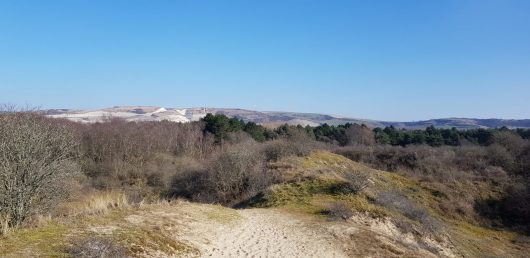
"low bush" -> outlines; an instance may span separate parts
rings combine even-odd
[[[407,197],[396,191],[386,191],[378,194],[376,201],[380,204],[388,208],[394,209],[398,211],[407,217],[414,220],[418,220],[428,215],[424,209],[419,208],[407,199]]]
[[[170,195],[191,198],[192,200],[211,203],[220,203],[226,205],[234,205],[252,197],[272,184],[277,178],[274,174],[266,169],[263,155],[259,151],[256,145],[248,145],[244,146],[237,146],[231,147],[218,154],[207,163],[206,167],[201,170],[192,171],[175,176],[172,183],[170,191]]]
[[[477,200],[475,207],[479,213],[493,220],[497,220],[508,226],[519,231],[523,231],[530,234],[530,184],[522,182],[518,182],[506,187],[504,196],[502,198]]]
[[[325,209],[323,213],[327,215],[332,220],[337,220],[341,219],[346,220],[350,219],[354,214],[353,211],[346,203],[342,202],[334,202],[330,204],[329,204],[327,208]]]
[[[425,209],[418,206],[411,202],[407,197],[396,191],[386,191],[378,194],[376,202],[385,207],[398,211],[406,217],[410,219],[421,223],[422,227],[426,232],[424,233],[431,233],[429,234],[439,233],[442,227],[440,222],[429,214]]]
[[[343,174],[343,176],[347,181],[347,187],[350,192],[356,194],[360,192],[370,185],[370,181],[369,176],[359,171],[351,171]]]
[[[264,156],[267,161],[277,161],[283,158],[290,156],[304,156],[309,154],[314,148],[307,144],[303,144],[298,142],[286,140],[281,138],[280,140],[276,140],[268,142],[263,145],[262,150]]]

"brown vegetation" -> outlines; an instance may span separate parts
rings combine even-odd
[[[334,202],[330,204],[329,204],[327,209],[323,212],[327,215],[328,215],[331,220],[337,220],[341,219],[346,220],[350,219],[354,214],[353,210],[345,203],[343,202]]]
[[[353,160],[365,163],[382,170],[390,171],[421,180],[423,185],[428,188],[441,198],[440,209],[445,210],[449,216],[458,217],[470,222],[478,222],[491,226],[507,226],[524,231],[528,230],[530,206],[530,200],[527,189],[530,185],[528,155],[529,141],[511,132],[500,132],[494,134],[491,145],[485,146],[473,145],[436,147],[424,146],[409,146],[405,147],[380,145],[370,146],[350,146],[338,148],[334,151]]]
[[[180,197],[199,202],[241,207],[247,205],[263,207],[291,205],[296,209],[337,219],[347,220],[357,212],[363,212],[375,217],[392,217],[399,228],[405,233],[435,236],[445,234],[445,226],[464,223],[470,227],[491,227],[518,232],[530,232],[530,142],[511,131],[499,130],[483,145],[468,143],[457,146],[432,147],[427,145],[390,146],[376,143],[373,131],[364,126],[353,125],[343,128],[345,137],[341,147],[333,140],[312,135],[310,128],[287,126],[263,133],[271,134],[269,138],[257,137],[261,129],[254,124],[247,126],[247,131],[227,130],[221,139],[207,131],[203,121],[184,124],[165,122],[129,122],[110,118],[106,123],[84,124],[48,119],[31,112],[2,112],[0,118],[0,225],[4,234],[10,228],[26,226],[39,214],[70,217],[108,215],[112,211],[136,207],[146,202],[171,201]],[[86,238],[68,252],[78,255],[120,254],[120,247],[103,239]],[[61,211],[62,205],[54,205],[62,202],[70,194],[67,212]],[[314,150],[331,149],[342,156]],[[350,160],[365,164],[375,169],[368,168]]]
[[[33,214],[50,208],[51,204],[59,200],[65,193],[64,183],[72,178],[79,171],[76,161],[77,142],[72,133],[63,125],[29,112],[15,112],[9,111],[0,115],[0,214],[3,234],[10,227],[17,227]]]

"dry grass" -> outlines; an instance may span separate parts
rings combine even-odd
[[[187,242],[180,241],[180,236],[189,229],[188,225],[201,221],[219,225],[232,223],[239,218],[235,210],[216,205],[195,204],[177,201],[169,203],[163,202],[142,205],[133,207],[126,204],[124,194],[112,192],[110,193],[95,193],[68,206],[71,209],[76,209],[77,213],[66,214],[61,217],[54,217],[45,225],[34,228],[17,229],[8,236],[0,239],[0,257],[69,257],[73,250],[80,247],[73,244],[72,239],[81,239],[104,238],[123,248],[127,257],[153,257],[198,256],[199,254],[196,248]]]
[[[136,225],[131,226],[125,226],[113,233],[113,237],[119,242],[126,246],[130,254],[136,257],[142,257],[149,256],[156,253],[159,253],[161,257],[175,256],[193,252],[195,252],[193,248],[176,240],[175,237],[170,234],[159,227],[148,227]]]
[[[113,191],[109,192],[98,192],[92,193],[76,201],[65,204],[64,211],[70,216],[89,215],[95,215],[106,214],[108,211],[116,209],[122,209],[130,207],[127,195],[121,192]]]

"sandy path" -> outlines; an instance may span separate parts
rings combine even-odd
[[[333,244],[332,240],[323,233],[317,229],[310,227],[302,221],[274,210],[262,209],[237,210],[241,218],[237,222],[222,228],[215,234],[213,234],[209,244],[202,253],[204,257],[346,257],[338,247]]]

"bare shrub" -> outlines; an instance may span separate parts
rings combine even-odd
[[[168,185],[169,179],[175,171],[175,156],[184,156],[194,158],[204,158],[213,148],[213,141],[202,134],[202,123],[193,123],[181,124],[164,121],[160,122],[129,122],[118,119],[112,119],[105,123],[99,123],[81,126],[78,130],[78,134],[81,139],[82,166],[85,173],[92,181],[94,186],[99,189],[109,189],[126,187],[132,185],[146,184],[158,191]]]
[[[233,144],[252,144],[256,142],[248,133],[242,131],[239,131],[235,132],[231,132],[227,133],[227,137],[226,142]]]
[[[184,198],[192,200],[196,200],[202,197],[204,190],[205,178],[202,176],[206,173],[205,170],[192,170],[177,174],[173,178],[169,189],[167,195],[168,198]]]
[[[519,135],[514,132],[510,131],[498,131],[500,132],[496,132],[493,136],[493,143],[502,146],[509,152],[513,155],[516,155],[520,153],[524,148],[527,143],[528,142],[519,136]]]
[[[506,148],[498,144],[493,144],[487,147],[487,152],[489,164],[507,169],[507,170],[511,170],[515,165],[515,156],[510,153]]]
[[[0,181],[3,185],[0,189],[0,214],[7,218],[9,227],[17,227],[34,212],[51,208],[54,202],[65,196],[66,190],[60,184],[80,171],[75,161],[77,143],[73,135],[64,124],[45,118],[33,112],[5,112],[0,114]]]
[[[395,210],[401,213],[406,217],[412,220],[418,221],[422,224],[422,228],[428,233],[439,233],[442,227],[439,221],[431,216],[426,210],[414,204],[410,201],[405,196],[400,193],[396,191],[386,191],[378,194],[376,201],[380,204],[384,206]]]
[[[317,147],[307,143],[303,143],[285,139],[280,139],[264,143],[262,150],[263,154],[266,160],[271,161],[277,161],[283,158],[290,156],[305,156],[309,154],[312,150]]]
[[[389,171],[394,171],[407,176],[411,176],[442,182],[450,182],[467,180],[471,180],[477,171],[483,171],[488,165],[488,155],[485,147],[478,146],[442,147],[432,147],[423,145],[403,147],[397,146],[385,146],[377,145],[369,147],[351,146],[335,149],[335,152],[356,161],[368,164],[378,169]]]
[[[500,185],[508,182],[509,178],[508,174],[502,167],[494,166],[488,166],[482,171],[481,176],[490,180],[496,184]]]
[[[360,192],[370,185],[370,180],[369,176],[363,173],[357,171],[353,171],[344,174],[344,178],[348,181],[350,189],[356,193]]]
[[[350,219],[354,214],[353,210],[346,204],[343,202],[334,202],[330,204],[329,204],[327,208],[324,212],[327,216],[328,215],[331,220],[337,220],[341,219],[346,220]]]
[[[522,183],[516,183],[507,187],[505,191],[505,197],[500,200],[498,207],[496,216],[500,216],[505,222],[505,224],[512,226],[517,226],[521,227],[528,232],[530,232],[530,185],[527,181],[526,184]]]
[[[126,252],[126,249],[119,245],[113,240],[110,238],[98,236],[93,236],[77,239],[72,243],[72,247],[68,250],[70,255],[74,257],[87,258],[120,258],[129,257]]]
[[[176,157],[173,155],[166,153],[158,153],[146,161],[146,162],[143,166],[142,173],[140,177],[145,180],[146,185],[155,189],[161,190],[167,188],[168,184],[169,186],[170,179],[173,175],[179,171],[181,166],[187,166],[181,163],[185,162],[189,157]],[[191,157],[190,160],[194,160]]]
[[[439,208],[444,211],[446,216],[456,218],[466,218],[470,220],[474,219],[476,214],[474,208],[474,198],[471,196],[465,196],[465,197],[446,199],[442,200],[439,204]]]
[[[362,162],[379,169],[394,171],[399,174],[418,179],[420,184],[428,186],[434,195],[442,193],[437,207],[447,212],[445,216],[475,222],[479,219],[488,219],[480,222],[492,225],[502,224],[511,227],[515,224],[518,228],[525,223],[524,217],[527,213],[525,187],[530,169],[530,143],[511,132],[503,132],[495,135],[492,143],[488,146],[481,146],[468,143],[464,145],[455,147],[447,146],[434,148],[429,146],[414,146],[400,147],[376,145],[369,147],[350,146],[335,149],[336,152],[356,161]],[[501,189],[504,198],[489,200],[487,197],[493,189]],[[413,207],[410,212],[404,212],[409,217],[425,217]],[[431,228],[436,228],[439,221],[424,219]],[[400,208],[407,210],[412,206],[404,206]],[[518,185],[513,184],[518,181],[525,182]]]
[[[517,172],[526,176],[529,176],[530,174],[530,143],[528,143],[526,147],[521,153],[518,157],[518,161]]]
[[[461,170],[468,171],[476,171],[483,170],[487,165],[488,161],[488,157],[486,148],[479,146],[463,146],[454,148],[455,154],[455,158],[452,162],[447,164],[453,164]]]
[[[340,184],[340,187],[339,192],[349,194],[349,193],[354,194],[356,194],[360,192],[370,185],[370,180],[368,175],[359,171],[350,171],[345,173],[341,176],[347,181],[343,184]]]
[[[345,134],[347,138],[347,143],[350,145],[371,145],[375,144],[375,140],[374,135],[372,129],[364,125],[353,124],[345,129]]]
[[[405,234],[409,233],[413,233],[415,232],[414,225],[412,224],[408,221],[404,219],[396,219],[394,222],[394,223],[399,230],[403,233]]]
[[[373,159],[374,160],[373,154],[374,148],[370,146],[371,147],[367,147],[358,145],[354,145],[352,146],[334,148],[334,153],[341,155],[350,159],[357,162],[361,162],[369,164],[374,165]]]
[[[265,172],[263,160],[261,156],[255,151],[240,148],[238,149],[230,150],[220,155],[211,163],[207,174],[208,186],[209,190],[216,198],[219,202],[227,204],[236,202],[243,198],[249,198],[267,186],[272,182],[272,178]]]
[[[213,203],[220,203],[226,205],[234,205],[255,195],[270,185],[275,181],[275,175],[265,169],[264,157],[260,153],[257,145],[242,145],[228,147],[209,161],[206,167],[198,171],[197,170],[175,176],[170,191],[172,196],[178,196],[190,198],[197,201]]]
[[[386,207],[394,209],[400,212],[407,217],[414,220],[417,220],[427,215],[425,210],[418,207],[408,200],[405,196],[400,193],[396,191],[386,191],[378,194],[377,198],[377,202],[382,205]]]

